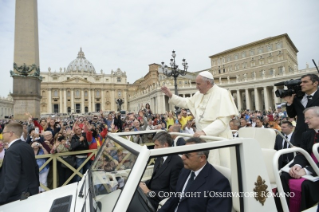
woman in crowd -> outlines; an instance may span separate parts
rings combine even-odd
[[[60,153],[69,152],[71,148],[70,143],[63,135],[61,135],[55,139],[55,142],[51,151],[51,154]],[[72,170],[68,168],[64,163],[63,165],[60,161],[59,163],[58,161],[57,166],[59,178],[59,186],[62,186],[65,182],[71,175],[72,174]],[[75,157],[73,156],[61,156],[64,160],[67,163],[73,167],[75,167]],[[71,182],[70,180],[68,184]]]
[[[37,155],[42,155],[49,154],[46,149],[42,146],[42,144],[36,141],[33,141],[31,145],[34,151],[34,153],[37,157]],[[42,185],[47,186],[47,178],[49,171],[49,165],[46,165],[39,173],[39,180]],[[47,159],[45,158],[39,158],[41,159],[36,159],[37,165],[39,166],[39,170],[41,168],[44,163],[45,163]],[[40,185],[39,190],[39,192],[41,192],[45,191]]]
[[[60,131],[61,127],[59,122],[57,122],[53,119],[48,118],[48,126],[46,130],[46,131],[48,130],[52,132],[53,137],[54,137],[56,133]]]

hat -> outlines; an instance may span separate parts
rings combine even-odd
[[[210,79],[214,79],[213,75],[208,71],[202,71],[204,72],[200,72],[199,75],[206,78]]]

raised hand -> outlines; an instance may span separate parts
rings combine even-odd
[[[162,86],[164,87],[161,87],[161,91],[167,96],[170,98],[172,97],[172,93],[169,88],[166,87],[166,86]]]

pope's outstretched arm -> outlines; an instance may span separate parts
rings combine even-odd
[[[169,88],[165,87],[167,86],[162,86],[164,87],[161,87],[162,92],[167,96],[170,98],[170,102],[174,101],[173,102],[173,104],[179,107],[184,108],[189,108],[189,104],[193,104],[191,102],[191,98],[186,98],[180,97],[176,95],[173,95]]]

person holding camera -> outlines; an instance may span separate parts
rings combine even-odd
[[[314,106],[319,106],[319,92],[317,92],[318,88],[319,78],[316,74],[306,74],[301,77],[301,84],[300,84],[302,92],[305,92],[304,96],[300,97],[297,97],[296,94],[291,94],[293,95],[284,97],[284,99],[287,103],[286,105],[287,113],[289,117],[293,118],[297,116],[297,122],[294,135],[294,145],[296,146],[300,146],[301,144],[301,139],[302,133],[309,129],[305,121],[303,111],[307,108]]]
[[[75,125],[74,130],[74,135],[71,139],[71,147],[72,151],[78,151],[87,150],[89,149],[89,145],[87,138],[87,133],[85,132],[82,133],[82,129],[77,125]],[[87,157],[87,154],[85,153],[83,154],[79,154],[75,156],[76,158],[76,168],[80,167]],[[88,168],[88,163],[87,163],[78,171],[82,174],[85,173]],[[81,180],[81,177],[77,175],[76,174],[75,181],[77,182]],[[93,137],[91,136],[90,136],[91,138]],[[89,141],[90,143],[91,141],[91,140]]]

